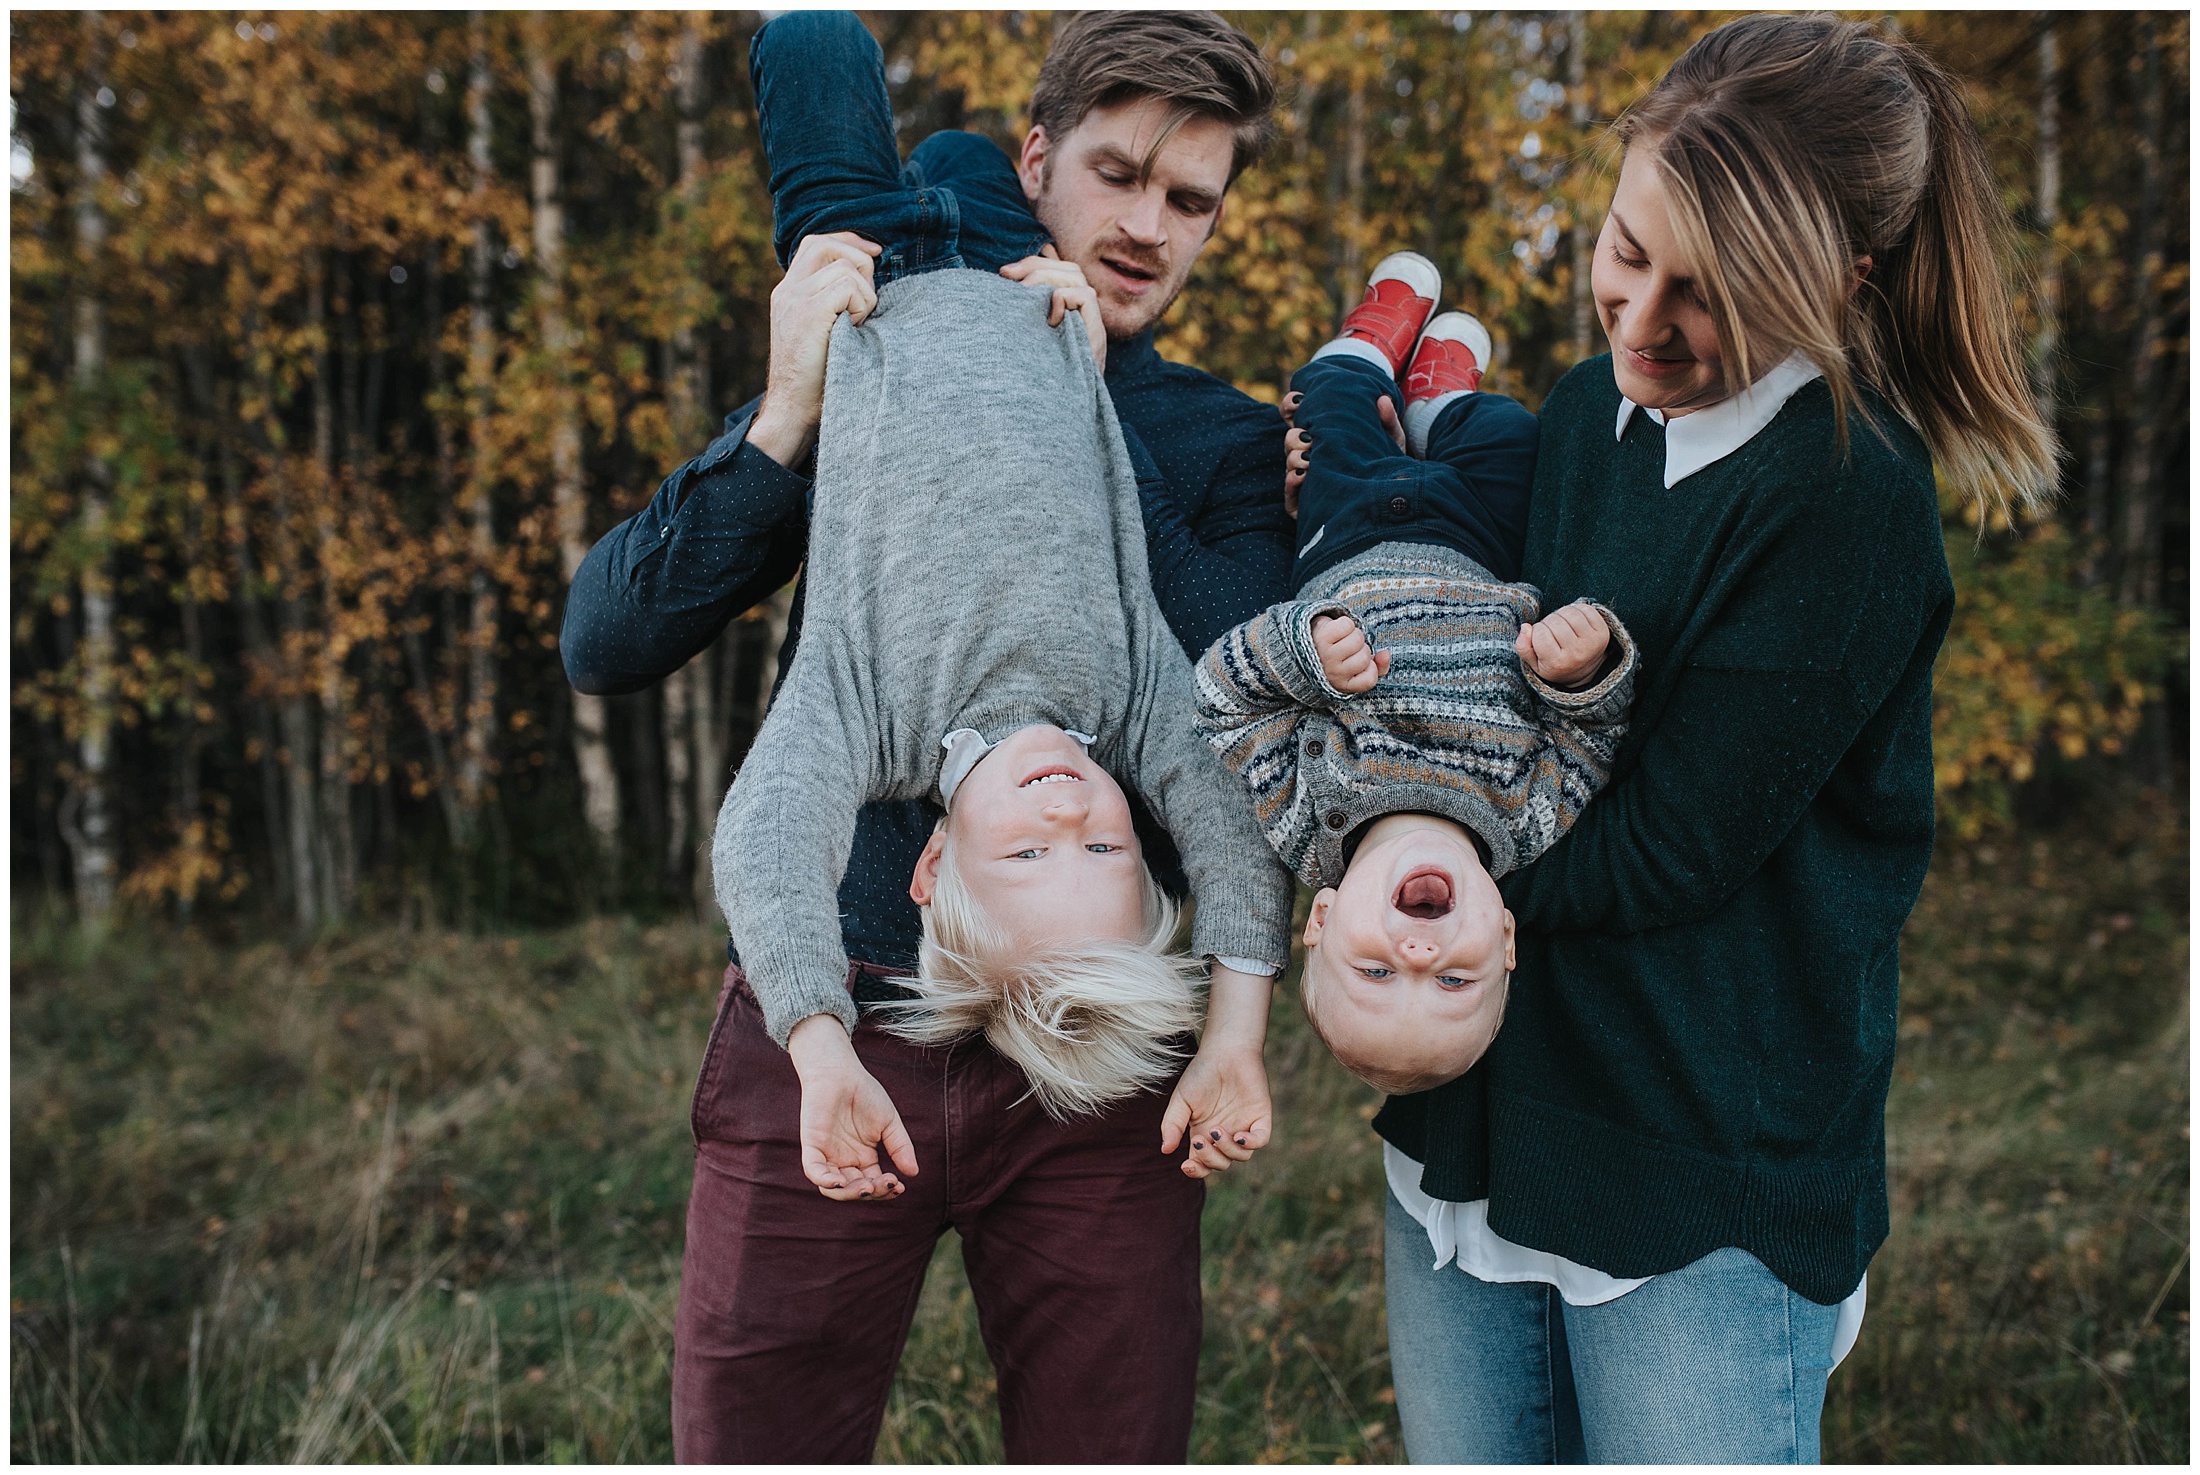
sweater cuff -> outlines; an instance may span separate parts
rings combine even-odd
[[[1326,709],[1352,699],[1351,695],[1334,687],[1324,675],[1310,629],[1315,620],[1324,616],[1337,616],[1358,621],[1347,605],[1334,601],[1319,602],[1303,601],[1284,606],[1287,612],[1285,635],[1289,642],[1291,658],[1280,673],[1294,698],[1309,708]]]
[[[1603,605],[1592,601],[1590,606],[1606,620],[1614,646],[1607,654],[1606,673],[1588,688],[1569,691],[1549,684],[1523,661],[1521,671],[1527,683],[1543,702],[1574,721],[1616,721],[1626,715],[1640,658],[1635,642],[1615,613]]]
[[[1288,967],[1295,885],[1289,872],[1271,857],[1266,864],[1267,875],[1210,889],[1198,898],[1188,951],[1195,957],[1261,964],[1274,976]],[[1262,968],[1240,969],[1258,974]]]
[[[742,952],[742,967],[760,1006],[768,1035],[784,1050],[793,1028],[803,1020],[817,1014],[831,1014],[841,1021],[852,1037],[857,1027],[858,1013],[847,983],[848,964],[844,954],[835,961],[820,956],[797,961],[789,957],[754,957],[747,951]]]
[[[750,417],[743,416],[701,455],[673,473],[649,506],[629,521],[622,572],[630,582],[643,568],[682,540],[722,538],[727,531],[797,525],[806,514],[812,479],[786,467],[745,439]]]

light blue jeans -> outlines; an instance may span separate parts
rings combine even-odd
[[[1787,1288],[1756,1257],[1738,1248],[1721,1249],[1600,1306],[1570,1306],[1546,1283],[1486,1283],[1448,1264],[1436,1269],[1425,1229],[1387,1192],[1385,1275],[1393,1378],[1407,1455],[1415,1463],[1818,1463],[1820,1417],[1831,1366],[1838,1307],[1818,1305]]]

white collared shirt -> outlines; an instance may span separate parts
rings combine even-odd
[[[1657,408],[1645,409],[1622,396],[1615,429],[1615,439],[1623,439],[1631,416],[1640,409],[1666,429],[1666,463],[1663,484],[1668,488],[1741,448],[1775,418],[1792,394],[1822,374],[1816,365],[1798,350],[1740,393],[1685,415],[1670,418]]]
[[[1492,1283],[1541,1282],[1555,1286],[1568,1305],[1587,1306],[1613,1300],[1646,1284],[1649,1278],[1631,1279],[1612,1276],[1555,1254],[1511,1243],[1488,1228],[1488,1199],[1461,1204],[1432,1198],[1419,1188],[1423,1165],[1386,1142],[1383,1157],[1389,1190],[1428,1232],[1437,1268],[1452,1262],[1463,1272]],[[1614,438],[1623,439],[1631,416],[1640,409],[1666,429],[1664,485],[1668,488],[1738,450],[1771,423],[1793,393],[1822,375],[1816,365],[1797,351],[1737,395],[1673,419],[1622,397]],[[1857,1338],[1865,1309],[1866,1285],[1862,1280],[1839,1309],[1834,1341],[1834,1364],[1847,1356]]]

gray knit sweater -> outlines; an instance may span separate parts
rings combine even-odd
[[[864,325],[841,319],[831,337],[810,529],[803,636],[779,694],[725,801],[712,849],[716,894],[772,1037],[781,1043],[803,1017],[828,1012],[855,1026],[835,897],[864,801],[934,796],[948,731],[975,727],[990,743],[1037,722],[1095,735],[1091,756],[1144,801],[1178,846],[1195,901],[1192,952],[1286,963],[1292,882],[1262,842],[1244,793],[1195,729],[1189,665],[1165,624],[1150,587],[1136,477],[1079,318],[1048,328],[1049,291],[975,271],[948,269],[890,283]]]

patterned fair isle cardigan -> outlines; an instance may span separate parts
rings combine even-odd
[[[1530,585],[1500,582],[1468,557],[1436,544],[1382,543],[1319,574],[1291,601],[1274,606],[1215,641],[1196,670],[1198,720],[1209,741],[1252,793],[1258,822],[1280,858],[1311,887],[1336,886],[1344,875],[1347,843],[1368,821],[1393,812],[1428,812],[1460,822],[1482,842],[1493,878],[1530,862],[1563,835],[1607,778],[1624,732],[1638,661],[1635,643],[1610,609],[1594,605],[1611,626],[1615,646],[1600,680],[1580,692],[1555,689],[1524,668],[1515,651],[1516,632],[1539,617],[1539,592]],[[1322,614],[1346,614],[1360,622],[1374,648],[1391,653],[1390,669],[1370,691],[1351,697],[1327,684],[1313,650],[1311,623]]]

